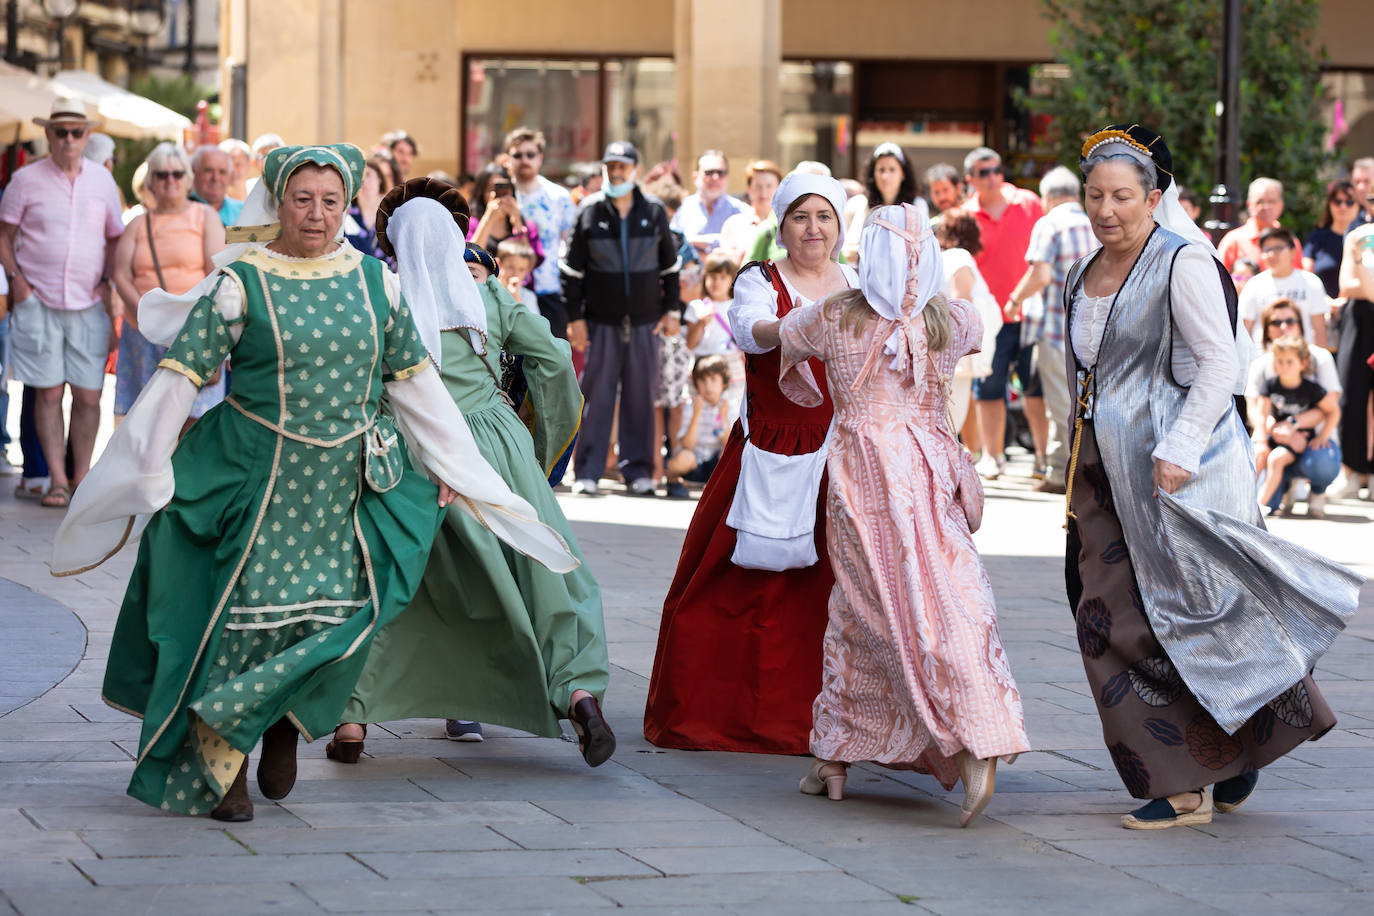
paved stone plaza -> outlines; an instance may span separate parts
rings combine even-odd
[[[985,816],[965,831],[956,827],[960,793],[945,793],[930,777],[856,767],[841,804],[797,793],[805,758],[658,751],[642,739],[640,725],[662,599],[694,504],[609,496],[561,499],[604,590],[613,674],[606,709],[620,741],[617,756],[596,771],[585,768],[575,744],[489,728],[485,744],[443,741],[441,721],[419,719],[371,729],[363,762],[351,768],[325,760],[322,742],[301,746],[300,781],[288,799],[273,805],[254,793],[257,820],[243,826],[162,814],[125,796],[140,724],[101,703],[99,692],[110,636],[135,549],[78,578],[50,578],[47,546],[61,514],[30,504],[0,493],[0,914],[183,914],[472,912],[835,913],[1158,913],[1374,913],[1374,586],[1365,587],[1360,615],[1318,668],[1318,679],[1341,718],[1337,730],[1266,769],[1254,799],[1203,828],[1151,833],[1124,832],[1117,817],[1133,805],[1111,767],[1085,680],[1062,587],[1062,499],[1032,494],[1024,477],[993,483],[980,543],[997,593],[1002,633],[1022,690],[1034,752],[998,772],[997,795]],[[1374,576],[1374,505],[1332,502],[1327,521],[1279,520],[1275,530]]]

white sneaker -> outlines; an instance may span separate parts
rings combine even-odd
[[[1315,519],[1324,519],[1326,516],[1325,510],[1326,500],[1326,495],[1324,494],[1310,494],[1307,500],[1307,517]]]
[[[976,472],[986,480],[997,480],[1005,469],[1005,459],[985,454],[975,465]]]
[[[650,478],[645,477],[633,480],[630,485],[630,490],[633,495],[640,496],[651,496],[655,495],[654,481]]]
[[[571,489],[573,493],[591,496],[595,496],[599,495],[598,481],[594,479],[576,479]]]
[[[1360,475],[1352,475],[1345,478],[1345,482],[1341,489],[1330,495],[1337,499],[1358,499],[1360,491],[1365,485]]]
[[[1310,481],[1300,478],[1292,482],[1290,490],[1294,495],[1294,501],[1301,502],[1306,502],[1311,492]]]

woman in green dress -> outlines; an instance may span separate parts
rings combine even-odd
[[[268,155],[262,181],[245,208],[244,224],[215,273],[184,298],[150,292],[140,304],[140,326],[149,338],[170,348],[78,495],[55,539],[53,569],[60,576],[95,567],[142,530],[139,554],[116,625],[102,695],[108,704],[144,719],[130,795],[162,809],[238,821],[253,817],[246,785],[247,756],[263,737],[257,783],[267,798],[283,798],[295,783],[297,734],[312,740],[338,722],[376,633],[407,606],[421,578],[436,529],[450,503],[489,527],[512,548],[564,572],[578,565],[566,546],[484,461],[425,351],[395,281],[381,264],[338,241],[344,213],[360,179],[364,159],[356,147],[284,147]],[[203,417],[178,444],[177,434],[200,386],[231,355],[233,372],[229,397]],[[409,467],[392,421],[378,410],[384,387],[393,411],[437,485]]]
[[[600,588],[585,564],[569,572],[555,572],[511,551],[467,515],[450,509],[410,609],[380,632],[335,739],[334,759],[356,762],[365,723],[405,718],[464,716],[549,737],[560,735],[559,718],[571,720],[587,764],[597,767],[612,755],[616,740],[599,707],[609,678]],[[567,342],[553,337],[546,320],[515,301],[493,276],[477,285],[464,264],[467,204],[455,188],[437,181],[416,178],[390,191],[378,209],[378,244],[397,261],[401,287],[429,353],[440,365],[443,384],[468,422],[480,451],[516,494],[526,499],[580,560],[582,555],[549,485],[548,473],[576,436],[583,405]],[[501,350],[522,355],[534,423],[527,428],[504,396],[498,378]]]

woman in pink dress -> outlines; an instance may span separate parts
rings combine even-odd
[[[949,790],[961,779],[965,789],[960,822],[964,827],[985,808],[992,796],[996,761],[1029,750],[1020,698],[997,628],[992,588],[971,536],[981,520],[983,488],[948,419],[949,382],[959,358],[979,348],[982,324],[973,305],[938,294],[942,278],[940,248],[911,205],[878,208],[862,232],[859,289],[792,312],[781,320],[781,390],[802,406],[819,402],[819,387],[806,360],[821,358],[835,409],[828,460],[827,539],[836,582],[830,594],[821,691],[814,704],[810,749],[816,759],[800,790],[841,799],[847,764],[862,761],[932,774]]]

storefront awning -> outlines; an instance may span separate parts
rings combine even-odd
[[[53,102],[60,94],[48,81],[31,72],[0,60],[0,146],[41,138],[44,133],[43,129],[32,122],[34,117],[46,117],[50,114]]]
[[[48,82],[58,94],[79,99],[92,108],[91,116],[104,121],[99,130],[112,136],[127,138],[158,138],[175,141],[181,140],[183,130],[191,126],[189,119],[162,105],[102,79],[94,73],[82,71],[61,71]]]

